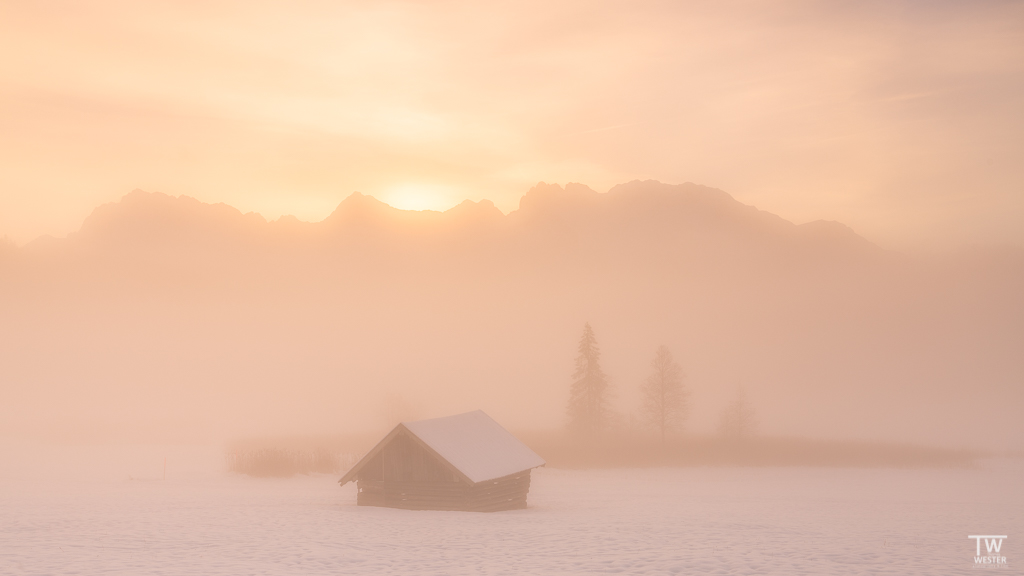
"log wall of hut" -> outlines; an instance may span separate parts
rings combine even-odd
[[[406,435],[400,434],[385,446],[359,473],[357,479],[357,504],[420,510],[454,510],[487,512],[526,508],[526,501],[530,484],[530,470],[471,485],[457,477],[448,467]]]

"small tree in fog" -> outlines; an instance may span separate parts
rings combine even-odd
[[[599,365],[600,352],[594,332],[587,322],[578,346],[578,355],[575,362],[576,369],[573,374],[567,413],[570,427],[573,431],[586,436],[594,436],[607,428],[609,419],[609,412],[607,404],[607,379]]]
[[[747,400],[745,392],[742,388],[739,388],[735,399],[730,402],[721,413],[719,425],[719,431],[722,436],[735,439],[745,438],[753,436],[756,422],[753,408]]]
[[[658,430],[663,443],[667,433],[678,431],[683,426],[688,410],[688,393],[683,384],[684,374],[679,364],[675,362],[671,353],[666,346],[660,346],[651,363],[652,372],[641,386],[642,399],[641,416],[645,424]]]

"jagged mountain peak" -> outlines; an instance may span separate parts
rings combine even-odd
[[[874,246],[841,223],[814,222],[798,226],[775,215],[740,202],[721,190],[691,183],[671,185],[652,180],[634,180],[600,193],[580,183],[557,184],[537,183],[522,197],[519,209],[506,216],[489,200],[465,201],[443,212],[400,210],[370,195],[353,192],[323,221],[310,223],[287,216],[270,223],[257,213],[246,213],[223,203],[208,204],[191,197],[134,190],[117,201],[97,207],[69,242],[108,246],[134,246],[187,244],[198,246],[243,242],[259,237],[270,243],[303,237],[318,243],[337,235],[353,238],[364,236],[388,241],[411,242],[430,238],[464,240],[512,236],[556,250],[561,241],[567,249],[588,237],[601,244],[640,247],[648,243],[688,243],[702,251],[725,242],[742,251],[742,246],[776,245],[781,249],[795,244],[814,246],[828,253],[834,248],[861,250]]]
[[[238,209],[223,203],[208,204],[186,195],[176,196],[136,189],[117,201],[98,206],[85,220],[79,231],[68,237],[85,241],[130,242],[209,234],[238,234],[264,226],[268,221],[256,212],[243,213]]]
[[[581,207],[598,200],[600,194],[585,185],[571,182],[566,184],[564,188],[558,184],[551,184],[540,182],[526,193],[520,200],[518,213],[529,214],[544,211],[561,210]]]

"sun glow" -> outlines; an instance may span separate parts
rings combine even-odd
[[[444,211],[452,207],[457,203],[451,190],[440,186],[415,183],[405,183],[387,189],[377,196],[382,201],[393,207],[405,210],[427,210]]]

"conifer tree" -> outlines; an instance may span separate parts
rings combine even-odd
[[[586,323],[578,347],[578,355],[576,359],[567,411],[570,429],[579,434],[591,438],[599,434],[607,428],[609,419],[609,412],[607,404],[607,379],[599,364],[600,354],[595,335],[590,325]]]
[[[641,409],[642,422],[659,431],[663,443],[667,434],[678,431],[683,426],[688,410],[688,393],[683,384],[684,375],[680,365],[674,361],[671,353],[666,346],[660,346],[651,363],[652,372],[641,386],[643,402]]]

